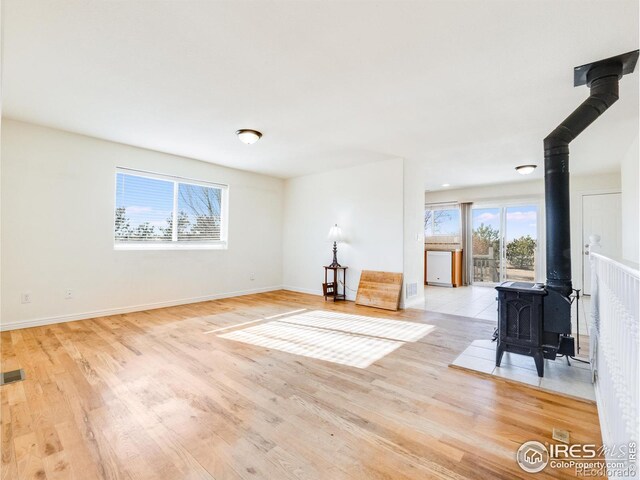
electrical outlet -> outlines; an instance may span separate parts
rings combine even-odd
[[[255,273],[250,273],[250,280],[253,281],[255,280]]]
[[[65,290],[65,293],[64,298],[68,300],[73,298],[73,293],[71,289],[69,288]]]
[[[31,292],[23,292],[21,295],[21,302],[22,304],[26,304],[31,303],[32,299],[32,295]]]

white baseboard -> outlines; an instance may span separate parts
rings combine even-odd
[[[424,305],[425,300],[424,295],[418,295],[413,298],[401,304],[400,308],[402,309],[415,308],[422,309]],[[287,290],[295,292],[309,294],[319,296],[323,296],[322,290],[309,289],[287,285],[283,285],[282,288],[283,290]],[[355,301],[355,297],[352,298],[352,295],[347,295],[347,300],[351,301]]]
[[[275,286],[209,295],[205,296],[182,299],[106,309],[95,311],[16,321],[14,322],[0,323],[0,331],[5,331],[49,325],[54,324],[122,314],[189,304],[253,294],[270,292],[280,290],[286,290],[318,296],[323,296],[322,290],[297,287],[285,285],[283,286]],[[419,297],[405,304],[403,308],[411,308],[424,302],[424,297]]]
[[[425,298],[424,295],[418,295],[413,298],[404,301],[404,302],[401,308],[405,309],[414,308],[423,309],[424,307]]]
[[[283,286],[273,286],[260,288],[195,297],[183,299],[152,303],[87,312],[34,319],[15,321],[16,322],[0,323],[0,331],[6,331],[47,325],[114,315],[134,312],[202,302],[245,295],[275,291],[283,289]]]
[[[315,290],[311,288],[292,287],[291,285],[283,285],[282,288],[284,290],[289,290],[293,292],[304,293],[311,295],[316,295],[322,297],[323,295],[322,290]],[[353,292],[347,292],[347,300],[351,302],[356,302],[356,297]]]
[[[319,296],[323,296],[323,290],[311,289],[284,285],[282,288],[283,290],[287,290],[295,292],[302,293]],[[355,294],[352,292],[347,292],[347,297],[345,298],[349,301],[355,301]]]
[[[310,289],[298,287],[293,286],[283,285],[281,289],[295,292],[302,293],[319,296],[323,296],[323,292],[322,290],[314,289]]]

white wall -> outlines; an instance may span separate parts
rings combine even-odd
[[[622,162],[621,169],[622,211],[623,224],[622,229],[622,255],[625,260],[636,263],[640,263],[640,223],[639,170],[640,159],[638,134],[636,136]]]
[[[458,202],[490,202],[494,200],[529,198],[536,198],[543,201],[544,195],[544,184],[542,178],[536,180],[515,182],[502,184],[488,185],[458,189],[448,189],[436,191],[429,191],[425,192],[425,203]]]
[[[347,275],[348,299],[354,299],[361,271],[366,270],[403,271],[403,159],[395,159],[291,179],[285,182],[284,244],[283,254],[284,260],[283,275],[285,288],[308,293],[322,294],[323,267],[332,261],[331,245],[326,239],[331,226],[336,223],[341,227],[349,242],[338,246],[338,262],[349,267]]]
[[[418,306],[424,302],[424,194],[423,190],[424,180],[424,165],[420,162],[405,160],[403,172],[404,180],[404,241],[403,245],[404,283],[405,288],[408,284],[417,283],[417,294],[407,297],[405,289],[402,293],[402,307]]]
[[[543,199],[543,180],[423,193],[421,185],[426,173],[420,163],[396,159],[292,179],[286,181],[16,121],[4,119],[2,131],[2,218],[1,327],[8,328],[169,305],[279,288],[282,284],[291,289],[320,295],[324,264],[331,261],[331,245],[325,238],[332,223],[340,224],[349,241],[339,247],[339,260],[348,267],[348,297],[353,300],[362,269],[403,272],[407,283],[423,284],[423,202],[461,201],[490,202],[505,199]],[[196,251],[114,251],[112,237],[114,198],[114,173],[117,165],[230,184],[229,250]],[[574,285],[581,287],[581,196],[586,193],[622,190],[626,218],[624,238],[625,258],[638,262],[638,138],[623,161],[623,181],[617,173],[572,178],[572,240]],[[409,306],[422,300],[422,288],[418,288],[418,296],[402,301]],[[20,304],[20,293],[31,292],[32,304]],[[64,300],[64,290],[73,289],[74,299]]]
[[[279,179],[222,167],[199,161],[132,147],[15,121],[4,119],[2,127],[2,188],[1,192],[2,220],[2,328],[8,328],[38,323],[90,317],[103,313],[132,310],[278,288],[282,282],[282,219],[284,182]],[[121,166],[229,184],[229,250],[151,251],[113,251],[114,189],[115,166]],[[21,292],[32,292],[32,304],[21,304]],[[64,290],[72,288],[74,299],[64,300]],[[255,280],[248,278],[253,271]]]

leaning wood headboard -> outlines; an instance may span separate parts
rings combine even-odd
[[[398,310],[399,306],[403,277],[402,273],[371,271],[364,270],[361,275],[356,298],[356,304],[390,310]]]

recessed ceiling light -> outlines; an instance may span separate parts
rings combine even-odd
[[[534,171],[537,166],[532,164],[530,165],[523,165],[515,167],[516,171],[522,175],[526,175],[530,174]]]
[[[445,183],[440,186],[442,187],[448,187],[451,185],[447,183]]]
[[[253,144],[257,142],[263,135],[258,131],[250,129],[241,129],[236,131],[236,135],[238,136],[239,140],[246,144]]]

